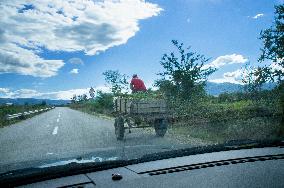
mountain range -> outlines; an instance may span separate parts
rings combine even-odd
[[[66,104],[70,102],[70,100],[59,100],[43,99],[27,98],[14,98],[16,99],[10,98],[0,98],[0,105],[3,104],[11,103],[19,105],[30,104],[28,105],[40,104],[44,101],[45,101],[47,105],[62,105]]]
[[[244,92],[244,85],[239,84],[227,83],[219,83],[207,82],[205,89],[208,94],[212,95],[217,96],[222,93],[227,93],[240,92]],[[273,89],[276,85],[275,83],[264,83],[262,87],[263,90],[269,90]]]

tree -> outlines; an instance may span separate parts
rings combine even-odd
[[[184,99],[188,99],[194,94],[198,94],[205,93],[204,89],[205,83],[209,75],[216,71],[212,67],[207,68],[203,65],[210,59],[207,59],[202,55],[190,51],[190,47],[185,49],[184,50],[183,43],[180,43],[176,40],[172,40],[173,45],[177,48],[178,56],[173,52],[169,54],[164,54],[161,59],[160,63],[164,69],[164,72],[157,74],[163,77],[161,79],[156,81],[156,86],[158,86],[165,94],[169,96],[171,95],[180,97]]]
[[[106,111],[111,112],[113,109],[113,94],[109,93],[103,93],[102,91],[98,91],[97,96],[95,101],[96,103],[96,110],[99,110],[101,112]]]
[[[78,95],[77,98],[78,103],[79,102],[83,101],[83,96],[82,95]]]
[[[77,101],[77,97],[75,93],[71,99],[71,103],[76,103]]]
[[[88,99],[87,95],[85,94],[83,94],[82,97],[82,101],[87,101]]]
[[[268,29],[261,31],[260,36],[261,34],[260,38],[263,42],[263,47],[261,50],[261,55],[259,59],[259,62],[263,62],[265,60],[272,60],[273,64],[258,69],[255,73],[258,79],[257,81],[261,83],[261,84],[268,81],[273,81],[271,82],[278,81],[276,82],[281,83],[283,82],[284,74],[284,6],[282,3],[281,5],[275,6],[275,13],[274,22],[272,26]]]
[[[88,99],[87,95],[85,94],[81,94],[83,95],[79,95],[78,94],[77,99],[76,101],[81,102],[89,100]]]
[[[95,96],[95,91],[93,87],[91,87],[89,91],[90,96],[93,100]]]
[[[261,89],[261,83],[256,80],[261,77],[258,76],[257,78],[255,75],[255,68],[251,66],[248,64],[246,64],[244,70],[243,68],[242,77],[242,82],[245,84],[244,87],[245,92],[250,93],[255,93],[260,91]]]
[[[127,80],[128,80],[128,76],[124,74],[120,74],[118,70],[114,71],[112,70],[108,70],[103,73],[103,74],[105,77],[105,81],[111,86],[111,90],[114,95],[118,95],[122,94],[123,90],[128,90],[129,84]]]

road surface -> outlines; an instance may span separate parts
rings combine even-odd
[[[156,137],[154,133],[141,129],[133,129],[130,135],[127,130],[125,136],[125,141],[117,141],[114,132],[113,120],[104,119],[65,107],[58,107],[47,112],[38,115],[34,117],[0,129],[0,169],[8,166],[12,166],[21,162],[31,162],[31,164],[35,161],[54,159],[59,159],[83,155],[96,151],[108,149],[121,149],[117,151],[125,151],[122,149],[134,147],[144,154],[150,151],[142,148],[148,146],[170,147],[175,147],[175,141],[167,135],[163,138]],[[118,155],[117,153],[112,153],[113,156]]]

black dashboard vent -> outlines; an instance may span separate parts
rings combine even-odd
[[[224,160],[208,162],[204,163],[200,163],[182,166],[177,166],[177,167],[161,169],[149,171],[141,172],[137,174],[147,174],[151,176],[159,175],[163,174],[172,173],[183,171],[195,170],[198,169],[214,167],[219,166],[229,165],[242,163],[246,163],[259,161],[276,160],[280,159],[284,159],[284,154],[278,154],[280,155],[276,155],[258,156],[254,157],[240,158]]]

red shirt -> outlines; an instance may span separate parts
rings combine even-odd
[[[132,78],[131,83],[133,86],[133,91],[146,91],[147,90],[144,84],[144,83],[141,79],[137,78]]]

